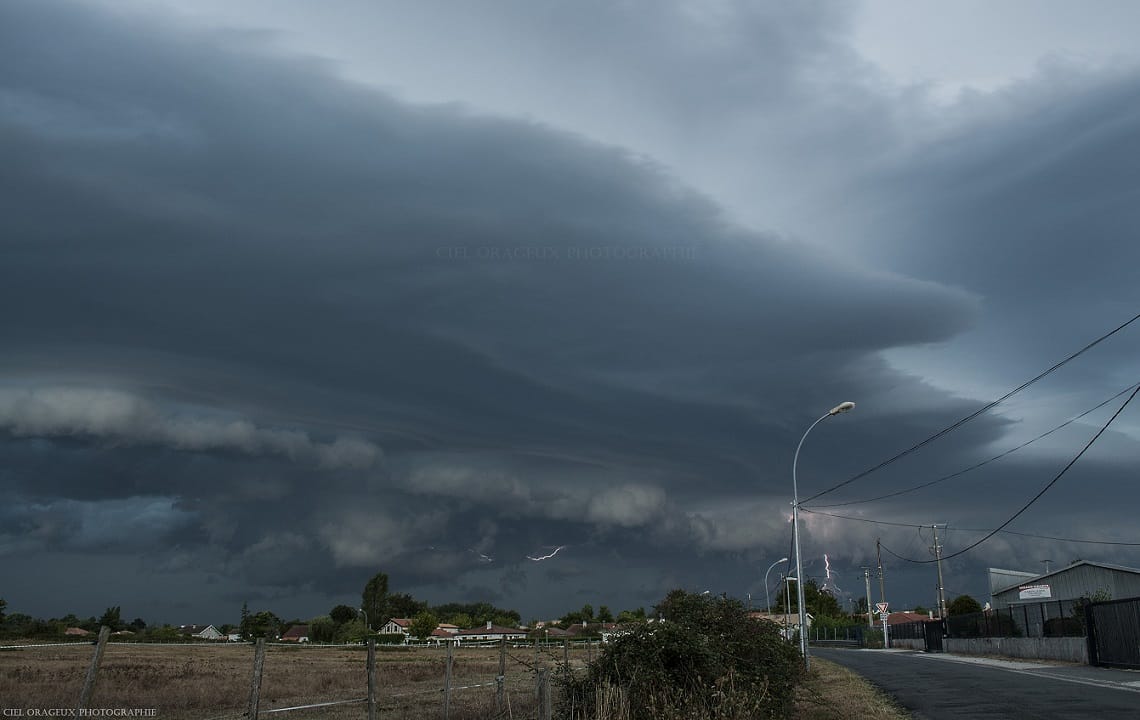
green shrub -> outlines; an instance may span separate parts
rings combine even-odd
[[[633,720],[670,720],[674,718],[714,718],[726,720],[787,717],[802,667],[797,649],[782,638],[774,624],[749,619],[743,605],[737,601],[703,597],[674,590],[659,607],[667,621],[638,625],[606,646],[583,678],[563,673],[560,712],[564,718],[602,718],[615,715]]]

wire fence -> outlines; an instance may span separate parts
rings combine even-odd
[[[104,628],[96,641],[4,645],[0,651],[0,697],[15,707],[73,707],[82,716],[114,715],[174,718],[178,720],[256,720],[261,716],[319,717],[329,720],[367,716],[368,720],[387,718],[551,718],[553,675],[578,671],[592,661],[601,644],[597,641],[499,641],[418,647],[365,645],[332,645],[281,643],[155,643],[109,642],[109,631]]]

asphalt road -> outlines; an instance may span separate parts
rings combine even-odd
[[[1010,662],[951,655],[913,652],[813,648],[812,654],[847,667],[883,690],[912,712],[917,720],[993,720],[1140,719],[1140,673],[1072,665],[1048,665],[1029,662]]]

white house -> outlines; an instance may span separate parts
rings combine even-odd
[[[180,625],[177,631],[181,634],[208,640],[218,640],[227,637],[211,624],[206,626],[198,625]]]
[[[402,634],[406,642],[410,635],[409,628],[412,620],[407,618],[392,618],[377,631],[381,634]]]
[[[456,640],[461,642],[497,640],[505,639],[510,641],[527,639],[527,631],[516,628],[509,628],[494,626],[489,620],[485,627],[457,631]]]

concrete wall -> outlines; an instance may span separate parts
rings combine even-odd
[[[967,655],[994,655],[1030,659],[1047,659],[1088,664],[1087,641],[1084,637],[1060,638],[943,638],[945,652]]]
[[[903,648],[924,651],[925,649],[925,639],[896,639],[892,637],[890,643],[892,648]]]

